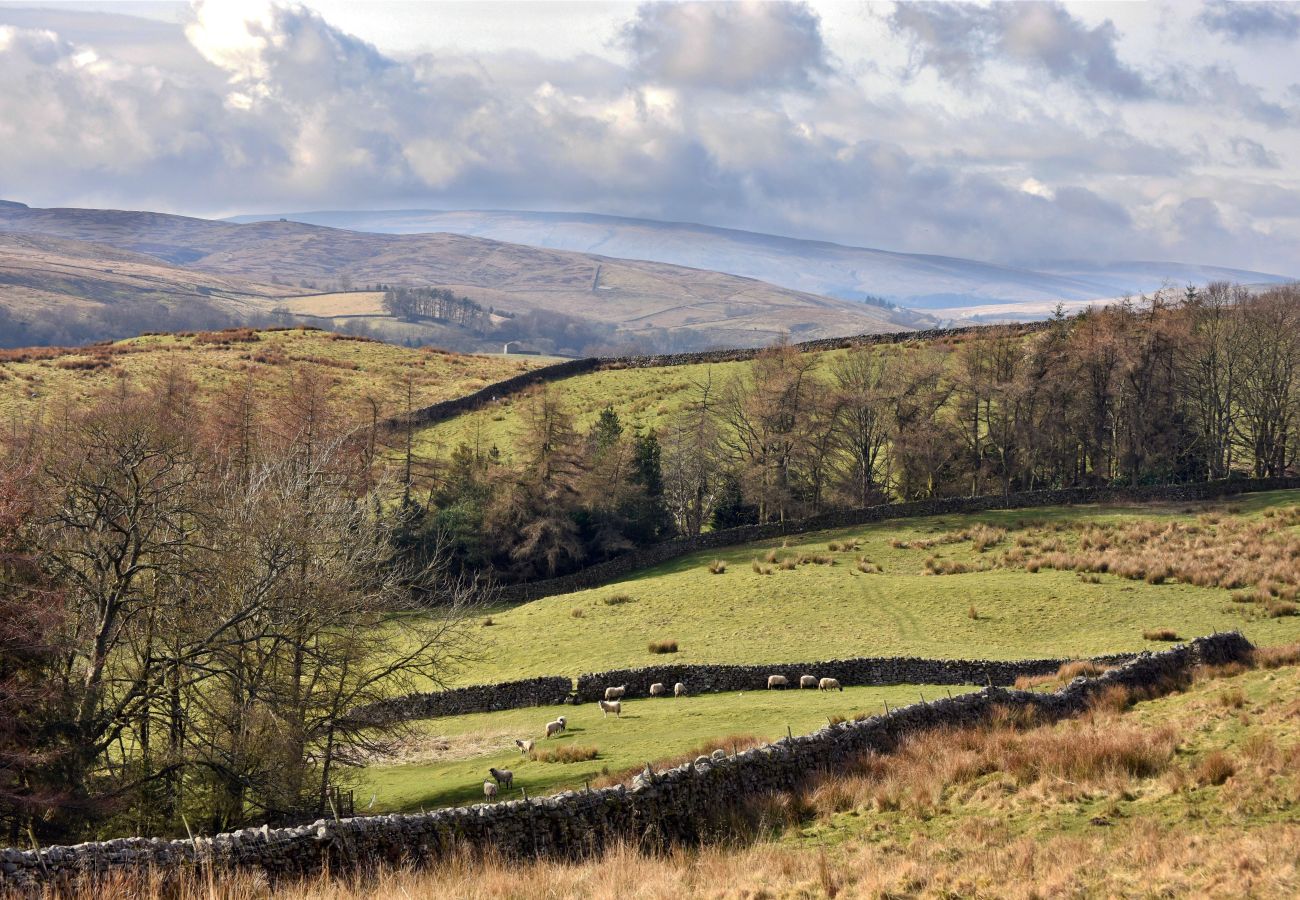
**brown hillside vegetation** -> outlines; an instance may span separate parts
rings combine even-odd
[[[904,329],[912,319],[879,307],[786,289],[752,279],[663,263],[609,258],[447,234],[394,235],[353,232],[283,221],[243,225],[152,213],[101,210],[0,208],[0,230],[62,240],[82,258],[76,283],[61,293],[93,300],[116,275],[95,244],[150,258],[157,267],[188,273],[192,284],[230,278],[265,285],[263,309],[271,311],[275,297],[301,293],[275,284],[352,280],[356,282],[441,286],[483,304],[521,314],[537,309],[615,325],[632,335],[652,329],[686,329],[712,345],[764,346],[785,332],[808,338]],[[39,281],[70,265],[62,258],[29,256],[24,264]],[[193,286],[178,288],[160,279],[149,294],[193,293]],[[2,299],[8,290],[0,280],[0,305],[18,304],[23,298]]]
[[[140,384],[168,373],[183,373],[207,400],[226,389],[245,384],[262,396],[278,390],[291,376],[307,373],[322,379],[341,412],[357,425],[369,422],[377,403],[379,416],[396,414],[408,398],[415,407],[463,395],[548,362],[540,357],[459,354],[427,349],[412,349],[310,329],[263,329],[239,329],[154,335],[80,348],[37,348],[0,351],[0,416],[24,416],[65,403],[81,404],[115,386]]]
[[[323,900],[433,896],[476,898],[570,897],[725,898],[1156,896],[1293,897],[1300,883],[1300,827],[1292,821],[1300,798],[1300,728],[1297,724],[1300,646],[1259,651],[1254,670],[1239,665],[1201,672],[1184,692],[1139,704],[1123,693],[1106,694],[1087,716],[1044,727],[1010,715],[985,726],[917,734],[892,755],[867,755],[849,770],[821,778],[805,791],[763,798],[735,823],[729,843],[653,857],[623,845],[585,862],[518,862],[464,855],[431,871],[390,869],[349,877],[321,876],[270,890],[258,876],[189,881],[176,895],[154,882],[118,881],[111,890],[141,896],[256,898],[269,896]]]

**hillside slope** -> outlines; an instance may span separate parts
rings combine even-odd
[[[631,336],[664,329],[683,329],[696,335],[696,343],[755,346],[768,343],[785,332],[804,338],[904,329],[915,317],[869,305],[782,288],[748,278],[656,262],[619,260],[447,234],[380,235],[285,222],[242,225],[147,212],[68,209],[34,209],[9,205],[0,207],[0,230],[110,246],[195,272],[263,283],[352,279],[356,283],[391,283],[447,287],[481,303],[518,314],[535,311],[559,313],[610,325]]]
[[[299,222],[397,234],[425,231],[445,231],[564,250],[666,262],[734,273],[802,291],[848,298],[877,295],[906,306],[942,314],[970,315],[969,307],[1006,303],[1005,318],[1037,318],[1056,301],[1082,302],[1156,290],[1167,283],[1177,286],[1220,280],[1248,283],[1278,283],[1290,280],[1282,276],[1209,265],[1174,262],[1050,262],[1026,268],[937,255],[896,252],[685,223],[574,213],[545,212],[404,210],[400,211],[336,211],[281,214]],[[270,217],[240,216],[232,221],[259,221]],[[1013,306],[1032,303],[1020,317]]]

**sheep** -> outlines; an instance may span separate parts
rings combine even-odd
[[[767,689],[782,688],[788,687],[788,680],[786,676],[782,675],[770,675],[767,681]]]
[[[820,691],[831,691],[837,689],[842,692],[843,688],[837,679],[830,677],[824,677],[820,679],[818,686]]]
[[[495,801],[498,793],[498,786],[494,781],[486,780],[483,784],[483,790],[486,800],[489,802]]]
[[[523,756],[531,756],[535,746],[535,741],[531,739],[524,740],[516,739],[515,743]]]
[[[674,685],[674,697],[682,697],[687,695],[687,689],[684,683],[679,682]]]
[[[561,716],[554,721],[547,723],[545,729],[545,737],[549,738],[566,730],[566,722],[565,717]]]
[[[816,676],[810,675],[802,675],[800,678],[799,686],[801,690],[807,688],[816,688],[818,685],[818,680]]]
[[[620,700],[625,694],[628,686],[625,684],[621,686],[606,687],[605,692],[604,700]]]
[[[611,711],[617,716],[621,718],[621,701],[606,701],[602,700],[597,702],[606,718]]]
[[[513,772],[510,770],[499,770],[490,766],[489,772],[496,784],[506,789],[511,789],[513,782]]]
[[[664,696],[666,692],[666,686],[662,683],[657,683],[650,684],[649,691],[649,695],[652,697]]]

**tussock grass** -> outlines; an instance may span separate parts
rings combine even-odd
[[[1173,629],[1163,628],[1144,630],[1142,634],[1143,640],[1153,642],[1176,642],[1181,640],[1180,636]]]
[[[551,749],[541,748],[535,748],[533,757],[536,761],[546,763],[574,763],[595,760],[598,756],[598,747],[570,744]]]
[[[648,649],[651,654],[672,654],[678,652],[678,642],[675,640],[663,640],[661,641],[651,641],[648,645]]]
[[[727,565],[726,561],[719,559],[713,559],[708,566],[708,571],[712,574],[717,575],[724,574],[727,569]]]

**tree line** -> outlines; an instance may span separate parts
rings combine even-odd
[[[395,317],[411,321],[422,319],[432,319],[457,325],[478,334],[482,334],[491,327],[492,321],[490,312],[468,297],[458,296],[451,290],[443,288],[415,287],[389,287],[384,293],[382,303],[386,312]]]
[[[1300,465],[1300,290],[1287,286],[1256,295],[1238,286],[1217,284],[1052,318],[1043,330],[994,329],[920,345],[869,346],[817,355],[781,345],[762,352],[742,375],[696,382],[683,409],[651,430],[628,429],[611,408],[584,434],[555,388],[540,388],[524,400],[513,452],[463,444],[429,466],[408,543],[444,536],[454,548],[458,564],[511,580],[562,574],[645,543],[713,528],[776,521],[883,502],[1091,485],[1181,483],[1241,476],[1268,477],[1294,473]]]
[[[301,368],[269,399],[249,381],[204,398],[182,372],[167,371],[150,383],[118,386],[89,404],[57,410],[0,443],[0,838],[12,845],[99,835],[213,832],[259,822],[285,822],[332,814],[331,803],[357,766],[389,750],[401,727],[378,733],[349,721],[348,711],[386,697],[438,684],[473,645],[463,614],[481,593],[477,584],[450,577],[436,548],[426,547],[418,565],[395,551],[401,482],[388,483],[373,434],[342,420],[322,379]]]

